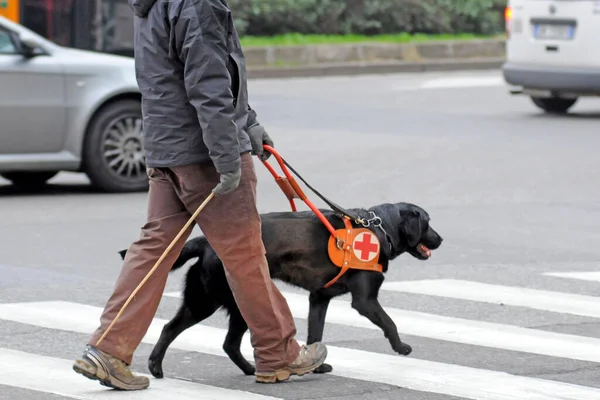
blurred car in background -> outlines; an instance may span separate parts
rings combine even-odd
[[[507,83],[520,87],[512,93],[529,95],[536,106],[547,112],[556,113],[566,113],[576,102],[580,96],[600,96],[600,0],[509,0],[506,10],[506,62],[503,66],[503,74]]]
[[[94,186],[107,192],[125,192],[147,190],[148,185],[141,139],[142,127],[140,95],[135,76],[134,62],[132,58],[62,47],[7,19],[0,16],[0,175],[18,185],[32,188],[43,185],[60,171],[84,172]]]

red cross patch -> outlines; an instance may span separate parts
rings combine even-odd
[[[353,251],[356,257],[360,260],[366,262],[373,260],[379,253],[379,249],[380,245],[379,241],[376,236],[370,233],[366,232],[360,232],[355,238],[353,242]]]

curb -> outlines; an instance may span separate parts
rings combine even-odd
[[[326,44],[302,46],[284,46],[250,47],[244,50],[249,78],[283,78],[317,76],[372,74],[410,72],[449,71],[499,68],[504,61],[506,52],[505,39],[482,39],[481,40],[451,41],[438,41],[415,43],[382,43]]]
[[[373,74],[411,73],[428,72],[499,69],[505,61],[504,57],[483,59],[458,59],[418,62],[404,62],[400,61],[361,63],[344,63],[311,65],[296,67],[256,67],[248,68],[248,79],[269,79],[337,76],[351,76]]]

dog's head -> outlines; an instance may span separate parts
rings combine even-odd
[[[398,203],[386,206],[385,215],[380,216],[383,220],[387,220],[386,226],[390,226],[392,231],[387,233],[391,236],[392,242],[392,259],[406,252],[420,260],[428,260],[431,256],[431,251],[437,249],[441,246],[443,239],[430,225],[430,216],[425,210],[418,206],[408,203]],[[391,226],[393,223],[395,231]]]

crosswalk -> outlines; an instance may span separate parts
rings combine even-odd
[[[494,369],[494,365],[483,368],[422,359],[416,354],[406,357],[351,347],[328,344],[328,363],[334,365],[333,375],[338,378],[349,379],[472,400],[600,400],[600,387],[593,387],[509,373]],[[176,400],[199,399],[286,399],[284,394],[264,391],[260,385],[250,386],[248,391],[221,387],[169,377],[158,380],[152,378],[151,388],[145,391],[115,393],[75,374],[71,369],[72,354],[59,358],[0,347],[0,395],[2,385],[75,399],[90,400],[121,399],[163,399]],[[534,355],[589,362],[600,362],[600,339],[531,328],[426,313],[385,306],[385,310],[397,325],[400,334],[497,351],[511,351]],[[415,281],[385,282],[381,294],[413,294],[485,304],[501,304],[505,307],[600,319],[600,303],[596,297],[455,279],[428,279]],[[0,303],[0,320],[48,329],[54,332],[69,332],[89,335],[97,326],[101,311],[99,307],[72,301],[42,301]],[[227,330],[202,323],[184,331],[169,348],[226,358],[221,346]],[[336,299],[331,302],[327,315],[327,324],[369,331],[380,330],[350,307],[349,300]],[[305,319],[308,314],[308,295],[283,291],[295,318]],[[579,279],[600,284],[599,272],[550,272],[542,274],[557,279]],[[152,345],[156,343],[167,320],[156,317],[142,342]],[[253,360],[249,334],[245,335],[241,351],[247,359]],[[180,292],[166,292],[163,299],[179,299]],[[299,339],[305,338],[305,332],[299,331]],[[148,371],[135,371],[144,374]]]

